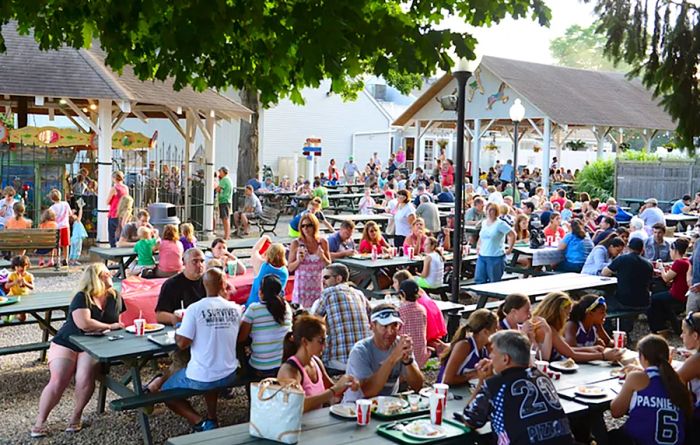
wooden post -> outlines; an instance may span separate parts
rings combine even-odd
[[[112,174],[112,100],[100,100],[98,110],[98,186],[97,209],[98,214],[97,229],[97,239],[96,241],[98,245],[108,245],[109,240],[108,233],[108,218],[109,206],[107,202],[107,197],[111,188]]]

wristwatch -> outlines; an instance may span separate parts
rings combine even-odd
[[[401,363],[405,366],[409,366],[414,362],[414,358],[412,357],[406,362],[402,360]]]

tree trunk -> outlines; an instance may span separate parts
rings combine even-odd
[[[260,170],[258,161],[259,145],[259,130],[258,126],[259,118],[258,110],[260,105],[257,91],[252,91],[248,89],[243,89],[240,93],[242,104],[253,112],[250,123],[242,119],[240,125],[240,132],[238,152],[237,185],[241,188],[250,179],[258,176]]]

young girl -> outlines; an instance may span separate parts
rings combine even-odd
[[[372,215],[374,212],[373,207],[377,206],[375,201],[372,197],[370,188],[366,188],[364,191],[364,196],[360,199],[359,204],[359,213],[363,215]]]
[[[692,417],[692,402],[687,388],[671,366],[669,346],[664,338],[651,333],[638,342],[639,360],[644,370],[629,372],[616,398],[611,402],[610,409],[612,417],[619,418],[628,414],[629,418],[622,428],[610,432],[610,443],[622,445],[628,444],[643,445],[684,445],[685,441],[687,420]]]
[[[16,190],[11,186],[6,186],[3,190],[3,194],[5,197],[0,203],[0,230],[5,227],[6,221],[11,220],[14,215],[13,207],[15,202],[15,198]]]
[[[570,297],[566,294],[562,292],[552,292],[545,297],[539,304],[535,310],[533,315],[541,317],[547,322],[553,333],[552,348],[549,358],[550,361],[559,361],[565,358],[570,358],[577,362],[585,362],[602,359],[614,362],[618,361],[622,358],[623,352],[617,349],[606,349],[601,345],[586,347],[573,347],[568,344],[563,337],[562,332],[571,312],[573,303]]]
[[[38,227],[41,229],[57,229],[56,216],[55,212],[50,208],[45,210],[42,214],[40,222]],[[44,260],[44,255],[49,254],[51,259],[46,264],[47,267],[55,267],[54,259],[56,254],[56,249],[37,249],[36,253],[39,255],[39,262],[38,267],[42,269],[45,265]],[[60,262],[60,258],[58,261]]]
[[[678,370],[678,375],[682,382],[688,385],[694,401],[694,409],[691,424],[693,427],[689,439],[686,443],[697,443],[700,438],[700,312],[691,312],[683,319],[681,336],[684,347],[694,352],[683,364]]]
[[[68,202],[62,200],[62,196],[60,191],[53,188],[49,194],[49,198],[53,203],[50,208],[56,214],[56,222],[59,233],[59,247],[61,250],[59,257],[62,265],[67,267],[68,263],[69,250],[70,242],[70,229],[69,220],[72,210]]]
[[[365,225],[358,249],[360,253],[372,253],[372,246],[376,246],[378,254],[386,254],[390,252],[391,248],[387,242],[383,237],[380,229],[378,225],[375,221],[368,221]]]
[[[480,360],[489,357],[489,336],[496,332],[498,327],[496,315],[486,309],[478,309],[471,314],[466,323],[458,329],[449,347],[441,356],[441,365],[436,381],[450,385],[464,385],[472,378],[476,377],[477,373],[476,367]]]
[[[194,234],[194,226],[190,223],[184,223],[180,225],[180,231],[181,235],[180,240],[183,246],[183,252],[186,252],[188,249],[196,247],[197,240]]]
[[[402,300],[399,310],[400,317],[404,322],[400,328],[399,335],[407,335],[412,339],[414,356],[419,368],[423,367],[430,356],[430,352],[427,347],[426,333],[427,325],[427,312],[425,308],[417,302],[420,290],[416,282],[412,280],[406,280],[400,284],[399,293]]]
[[[507,296],[504,301],[499,307],[497,313],[499,320],[499,329],[504,330],[509,329],[518,330],[528,336],[532,344],[536,346],[544,360],[549,360],[552,348],[552,330],[544,319],[540,317],[532,317],[531,310],[531,304],[528,297],[519,293],[515,293]]]
[[[226,272],[227,270],[229,261],[232,261],[236,263],[236,270],[235,275],[244,275],[246,272],[246,267],[238,258],[227,250],[227,245],[223,238],[215,238],[211,245],[211,250],[205,253],[205,262],[207,263],[213,259],[217,259],[221,261]]]
[[[79,261],[81,254],[83,240],[89,236],[82,222],[84,202],[81,200],[77,200],[78,210],[77,214],[73,213],[71,216],[71,240],[69,260],[69,265],[76,266],[82,265]]]
[[[415,280],[421,288],[434,288],[442,286],[444,277],[444,257],[438,247],[438,240],[432,236],[427,238],[425,255],[422,269],[419,276]]]
[[[573,304],[569,320],[565,325],[564,332],[564,336],[567,344],[573,347],[583,347],[598,346],[607,347],[612,346],[612,340],[608,335],[603,326],[605,321],[607,310],[606,301],[604,297],[595,295],[586,295],[577,302]]]
[[[172,276],[180,272],[183,268],[183,255],[184,251],[182,243],[179,240],[179,235],[177,226],[169,224],[164,227],[162,238],[159,247],[159,263],[155,271],[156,277],[163,278]]]
[[[29,258],[25,255],[20,256],[16,256],[12,259],[11,264],[13,271],[8,277],[8,279],[5,285],[8,292],[7,295],[20,297],[28,294],[34,290],[34,278],[32,274],[28,272],[31,264]],[[26,320],[26,314],[22,313],[17,315],[17,319],[22,322]],[[14,320],[14,316],[5,317],[5,322]]]
[[[121,234],[125,226],[130,223],[134,220],[133,211],[134,199],[128,195],[124,195],[119,201],[116,212],[118,221],[115,232],[115,236],[117,240],[121,237]]]

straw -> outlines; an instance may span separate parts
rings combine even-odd
[[[184,312],[184,302],[181,298],[181,308]]]
[[[539,360],[542,361],[542,353],[541,349],[538,349],[538,352]]]
[[[142,319],[143,318],[142,314],[142,310],[140,310],[139,313],[139,319]]]
[[[620,320],[621,319],[617,318],[616,323],[616,329],[619,333],[620,329]]]

